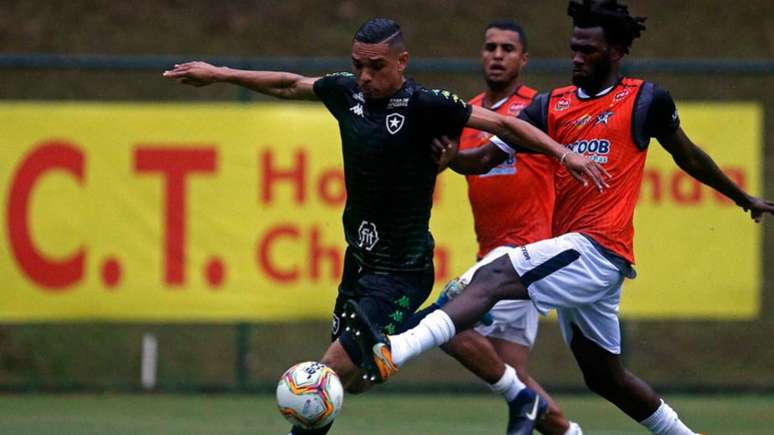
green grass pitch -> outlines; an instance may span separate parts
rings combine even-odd
[[[43,395],[0,395],[0,434],[13,435],[286,435],[288,426],[276,410],[273,396],[227,395]],[[368,394],[363,396],[347,396],[331,435],[440,434],[500,434],[504,432],[505,406],[497,397],[484,394],[472,395],[429,395]],[[760,435],[774,433],[774,396],[669,396],[669,401],[685,421],[695,429],[711,435]],[[594,396],[573,395],[557,397],[569,416],[581,424],[587,435],[607,435],[648,434],[643,429],[626,418],[621,412]]]

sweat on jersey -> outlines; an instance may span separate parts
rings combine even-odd
[[[680,123],[673,99],[668,92],[650,82],[629,78],[621,78],[613,87],[594,96],[587,96],[575,86],[567,86],[537,96],[529,107],[518,116],[540,129],[558,142],[602,165],[613,176],[608,182],[610,187],[601,192],[591,186],[585,187],[576,181],[563,166],[556,174],[556,200],[552,232],[554,236],[572,232],[583,234],[632,265],[635,260],[633,245],[633,214],[639,195],[649,141],[653,138],[659,139],[675,132]]]
[[[408,79],[392,97],[378,100],[364,98],[354,76],[348,73],[334,73],[317,80],[313,87],[315,93],[339,123],[342,147],[347,198],[343,216],[345,238],[351,252],[362,266],[377,271],[420,271],[432,266],[434,242],[429,230],[429,223],[433,192],[438,168],[432,159],[430,144],[433,138],[445,135],[452,137],[459,135],[470,116],[472,108],[457,96],[445,90],[429,90]]]
[[[557,162],[544,154],[524,154],[512,154],[502,163],[484,174],[467,176],[469,200],[473,214],[475,230],[479,247],[478,257],[482,257],[496,247],[508,245],[514,246],[528,244],[551,237],[551,226],[555,195],[554,190],[554,174]],[[489,109],[506,116],[518,116],[520,112],[530,104],[537,91],[522,85],[510,96],[492,105]],[[489,142],[492,134],[479,130],[465,127],[460,138],[460,150],[476,148]],[[481,93],[468,102],[471,106],[482,106],[485,93]]]

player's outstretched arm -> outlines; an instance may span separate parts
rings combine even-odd
[[[172,79],[178,79],[181,83],[199,87],[219,82],[229,83],[245,87],[263,94],[285,99],[295,99],[316,100],[317,97],[313,90],[313,84],[318,79],[287,72],[261,71],[253,71],[234,69],[226,67],[219,67],[200,61],[194,61],[176,65],[172,69],[164,72],[162,76]]]
[[[522,120],[514,117],[504,116],[478,106],[474,106],[471,115],[467,123],[468,127],[486,131],[496,135],[501,139],[510,144],[516,144],[556,158],[560,161],[574,177],[585,185],[589,177],[600,191],[608,186],[606,179],[611,176],[600,164],[596,163],[558,143],[537,128]]]
[[[660,143],[672,156],[676,164],[687,173],[702,183],[711,187],[729,198],[746,211],[750,211],[752,218],[758,223],[764,213],[774,214],[774,202],[752,196],[748,194],[722,172],[710,156],[690,140],[681,128],[677,128],[674,132],[659,139]]]
[[[508,154],[492,143],[490,142],[479,147],[458,151],[459,142],[459,138],[451,139],[446,136],[442,136],[432,141],[432,147],[434,159],[441,169],[445,168],[444,161],[453,170],[458,173],[466,175],[484,174],[507,159]]]

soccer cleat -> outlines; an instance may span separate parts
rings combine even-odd
[[[533,390],[525,386],[517,395],[514,399],[508,402],[509,416],[506,435],[530,435],[538,421],[546,415],[548,408],[548,402]]]
[[[467,284],[460,278],[454,278],[449,281],[441,292],[438,298],[434,303],[440,307],[441,307],[457,296],[463,291]]]
[[[349,300],[345,305],[343,318],[346,325],[353,331],[353,335],[360,348],[362,357],[360,367],[364,371],[363,379],[376,383],[382,383],[398,371],[398,367],[393,363],[389,338],[373,325],[355,301]]]

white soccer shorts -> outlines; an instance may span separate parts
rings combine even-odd
[[[538,330],[539,318],[538,312],[532,302],[527,300],[501,300],[489,312],[492,318],[492,322],[489,326],[482,323],[475,325],[474,330],[483,336],[500,339],[525,346],[530,349],[534,346]],[[460,277],[463,282],[468,283],[477,269],[495,259],[507,254],[510,247],[498,247],[492,251]]]
[[[572,324],[577,325],[583,335],[611,353],[619,354],[621,337],[618,316],[621,292],[624,276],[586,237],[577,233],[570,233],[558,237],[514,248],[506,247],[498,248],[481,260],[474,269],[506,254],[529,292],[531,302],[540,314],[545,315],[552,309],[557,310],[563,337],[568,346],[572,339]]]

